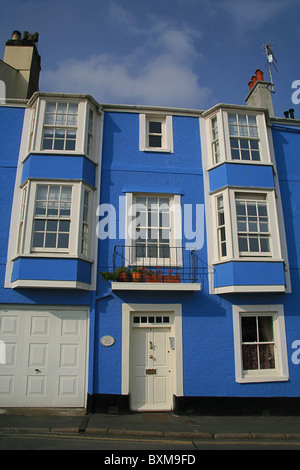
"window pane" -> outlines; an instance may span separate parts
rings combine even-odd
[[[137,240],[140,242],[146,242],[146,230],[144,229],[142,229],[137,231]]]
[[[160,213],[160,227],[169,227],[169,213]]]
[[[270,252],[270,248],[269,239],[266,237],[262,237],[260,238],[261,252],[266,253]]]
[[[257,214],[256,203],[248,202],[247,203],[247,211],[249,216],[256,216]]]
[[[250,160],[250,154],[249,150],[242,150],[241,152],[242,160]]]
[[[148,240],[152,242],[157,242],[158,240],[158,230],[154,229],[150,229],[149,231],[148,229]]]
[[[56,232],[57,230],[57,220],[48,220],[47,222],[47,226],[46,231],[49,232]]]
[[[45,139],[43,139],[42,149],[45,150],[52,150],[52,140],[48,139],[43,138]]]
[[[162,258],[169,258],[170,256],[170,250],[169,246],[162,246],[164,245],[160,246],[159,251],[159,257]]]
[[[48,187],[49,186],[39,185],[38,184],[37,191],[37,200],[45,200],[47,199]]]
[[[64,140],[55,140],[54,143],[54,145],[53,149],[56,150],[63,150],[64,148]]]
[[[43,247],[44,237],[44,233],[34,233],[33,240],[33,245],[31,245],[35,248],[41,248]]]
[[[69,234],[59,234],[58,237],[58,248],[68,248],[69,236]]]
[[[240,155],[239,150],[235,149],[232,149],[231,151],[231,155],[233,160],[236,159],[240,159]]]
[[[260,370],[261,369],[273,369],[275,368],[275,364],[274,345],[272,344],[270,345],[259,345]]]
[[[169,241],[169,234],[170,236],[169,230],[160,230],[159,234],[160,236],[160,242],[163,243],[168,243]]]
[[[48,233],[46,234],[45,247],[48,248],[55,248],[56,246],[56,233]]]
[[[253,370],[258,369],[258,363],[257,346],[255,345],[243,345],[242,348],[242,352],[243,370]]]
[[[157,258],[158,256],[158,250],[156,245],[150,245],[149,244],[147,252],[148,250],[148,253],[147,254],[149,258]]]
[[[69,232],[70,222],[71,221],[60,221],[59,224],[59,232],[67,232],[67,233]]]
[[[249,141],[247,140],[240,140],[240,145],[242,149],[249,149]]]
[[[41,232],[45,230],[45,221],[43,220],[35,220],[34,231],[37,232]]]
[[[53,200],[58,201],[59,198],[60,188],[59,186],[53,186],[51,185],[49,189],[49,200]]]
[[[150,121],[149,124],[149,132],[152,133],[161,134],[162,128],[162,124],[163,123],[159,122]]]
[[[231,147],[232,148],[238,149],[239,147],[239,140],[237,139],[232,139],[231,137],[230,141]]]
[[[246,215],[246,210],[245,203],[242,201],[236,201],[236,206],[237,214],[240,215]]]
[[[273,317],[271,316],[260,316],[259,318],[258,316],[259,336],[259,341],[262,342],[272,341],[274,340],[273,333]]]
[[[47,215],[50,216],[58,216],[58,203],[56,202],[49,202],[48,205]]]
[[[76,146],[76,141],[74,140],[66,140],[65,150],[75,150]]]
[[[55,114],[47,114],[46,112],[45,119],[45,124],[50,125],[55,125]]]
[[[158,210],[158,198],[154,197],[149,197],[148,200],[148,208],[153,211]]]
[[[46,201],[38,201],[36,202],[35,215],[41,215],[41,216],[46,214]]]
[[[145,258],[146,256],[146,246],[142,245],[138,245],[137,243],[136,248],[136,254],[137,258]]]
[[[260,156],[259,151],[253,151],[251,152],[252,160],[255,161],[260,161]]]
[[[47,102],[46,107],[46,113],[55,113],[56,111],[56,102]]]
[[[162,145],[161,144],[161,136],[151,135],[149,137],[149,147],[159,147],[159,149]]]
[[[247,227],[246,218],[244,217],[238,217],[238,231],[241,232],[247,232]]]
[[[249,237],[249,244],[250,252],[259,252],[259,248],[258,237]]]
[[[248,250],[248,244],[247,237],[243,237],[239,236],[238,239],[239,251],[242,252],[247,252]]]
[[[255,342],[258,340],[257,336],[256,317],[254,316],[244,317],[244,315],[241,319],[242,323],[242,342]]]
[[[151,227],[158,227],[158,213],[156,212],[149,212],[148,215],[148,226]]]
[[[162,212],[168,212],[169,210],[169,198],[159,198],[159,210]]]
[[[67,110],[67,103],[58,102],[57,107],[57,113],[66,114]]]

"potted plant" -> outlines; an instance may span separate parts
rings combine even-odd
[[[136,267],[132,268],[132,278],[133,282],[142,282],[144,277],[143,268],[141,267]]]
[[[115,275],[118,282],[129,282],[130,280],[131,273],[129,268],[121,266],[122,267],[117,268],[115,272]]]
[[[146,269],[147,273],[145,276],[145,282],[154,282],[158,283],[162,281],[162,277],[160,268],[158,267],[156,272],[152,270],[147,270]]]
[[[173,273],[172,275],[173,270],[168,270],[168,274],[164,276],[163,277],[163,282],[166,283],[179,283],[180,281],[180,274],[177,273],[173,275]]]
[[[100,273],[102,279],[105,281],[115,281],[116,279],[115,273],[110,271],[106,272],[99,272],[99,275]]]
[[[105,272],[99,272],[99,273],[104,281],[112,281],[129,282],[130,280],[130,271],[128,268],[124,267],[119,267],[113,272],[109,271]]]

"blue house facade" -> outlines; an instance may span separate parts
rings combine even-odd
[[[299,413],[300,336],[299,295],[298,190],[300,167],[298,161],[300,120],[274,118],[270,101],[259,107],[255,100],[265,95],[268,84],[261,79],[253,86],[245,105],[219,104],[206,111],[157,107],[102,105],[88,95],[35,92],[29,100],[3,102],[0,106],[1,225],[0,286],[0,407],[77,407],[97,412],[116,408],[121,411],[196,411],[203,414],[224,413],[259,413],[267,408],[271,413]]]

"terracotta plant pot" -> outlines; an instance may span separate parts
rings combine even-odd
[[[143,280],[143,273],[141,272],[133,272],[132,274],[132,278],[133,282],[142,282]]]
[[[121,273],[118,278],[118,282],[130,282],[130,274],[126,273]]]
[[[145,275],[145,282],[151,282],[160,283],[162,280],[162,276],[156,275]]]
[[[179,283],[180,281],[180,275],[165,275],[167,276],[163,276],[163,282],[168,283]]]

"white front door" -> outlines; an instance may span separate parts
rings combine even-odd
[[[0,406],[15,407],[84,407],[86,394],[87,327],[88,315],[87,310],[67,309],[45,309],[32,307],[31,309],[0,309],[0,340],[5,344],[5,363],[0,365]]]
[[[172,327],[170,324],[171,317],[168,315],[133,315],[130,359],[131,369],[130,394],[131,398],[131,408],[134,410],[168,410],[172,409],[172,397],[173,351],[171,348],[171,331]]]

